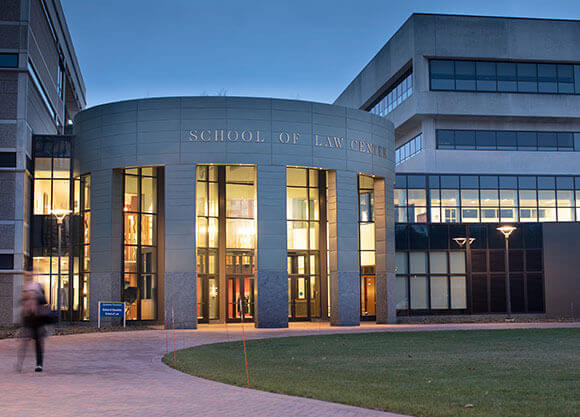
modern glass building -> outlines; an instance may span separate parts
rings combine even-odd
[[[0,324],[18,321],[18,296],[23,275],[30,274],[42,285],[52,306],[60,306],[63,320],[96,322],[98,301],[125,301],[128,321],[166,323],[171,319],[190,329],[201,323],[253,322],[259,327],[286,327],[290,321],[328,321],[334,325],[358,325],[362,319],[388,324],[414,317],[441,315],[505,315],[510,302],[512,313],[545,317],[578,316],[580,257],[580,94],[579,21],[413,14],[332,105],[293,100],[225,97],[180,97],[134,100],[105,104],[84,110],[84,87],[60,4],[43,0],[19,0],[1,11],[6,30],[14,30],[12,41],[0,46],[0,75],[5,86],[0,127]],[[18,45],[18,28],[24,26],[43,42]],[[497,227],[508,224],[516,228],[507,242]]]

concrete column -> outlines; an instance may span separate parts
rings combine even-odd
[[[394,260],[394,225],[393,220],[392,181],[380,178],[374,181],[374,198],[376,263],[376,320],[377,324],[396,323],[395,287]]]
[[[358,197],[357,174],[353,172],[335,171],[329,171],[328,192],[329,252],[330,289],[331,297],[331,325],[340,326],[356,326],[360,324],[360,289],[358,243]]]
[[[120,172],[108,169],[91,172],[91,239],[90,246],[91,264],[89,286],[90,308],[89,313],[91,322],[96,323],[98,318],[98,301],[121,301],[122,287],[121,265],[122,245],[122,176]],[[109,320],[103,320],[105,324]]]
[[[286,166],[258,166],[257,171],[257,264],[256,301],[255,312],[256,316],[255,325],[260,328],[277,328],[288,327],[288,285],[287,252],[286,199]]]
[[[164,280],[163,285],[165,316],[165,322],[170,324],[172,309],[176,323],[187,328],[197,328],[197,291],[196,279],[197,281],[195,250],[195,204],[196,200],[195,185],[195,164],[189,164],[166,165],[164,175],[165,180],[164,221]]]

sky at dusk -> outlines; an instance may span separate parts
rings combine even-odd
[[[461,0],[383,1],[301,0],[207,0],[61,0],[86,85],[88,106],[114,101],[147,97],[191,95],[217,95],[271,97],[332,102],[413,12],[580,19],[580,0],[489,0],[483,1]]]

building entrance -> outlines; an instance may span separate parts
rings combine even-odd
[[[288,294],[289,310],[289,319],[294,321],[309,320],[312,318],[320,317],[320,283],[318,277],[314,276],[291,276],[288,280],[289,290]]]
[[[227,292],[227,322],[240,322],[242,317],[242,311],[244,315],[244,321],[252,321],[254,317],[254,277],[228,277]]]

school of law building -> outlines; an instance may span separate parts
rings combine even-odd
[[[230,97],[167,97],[116,102],[85,109],[85,87],[59,1],[9,0],[9,7],[0,8],[0,86],[0,324],[18,322],[18,298],[24,274],[31,274],[43,287],[52,306],[59,306],[64,320],[97,323],[98,301],[125,301],[128,321],[166,323],[171,319],[190,329],[201,323],[252,321],[259,327],[286,327],[290,321],[328,321],[334,325],[358,325],[362,319],[391,324],[408,317],[442,315],[505,315],[509,305],[513,313],[545,317],[580,316],[580,21],[413,14],[337,99],[333,104],[266,98]],[[507,250],[499,225],[514,225]]]

